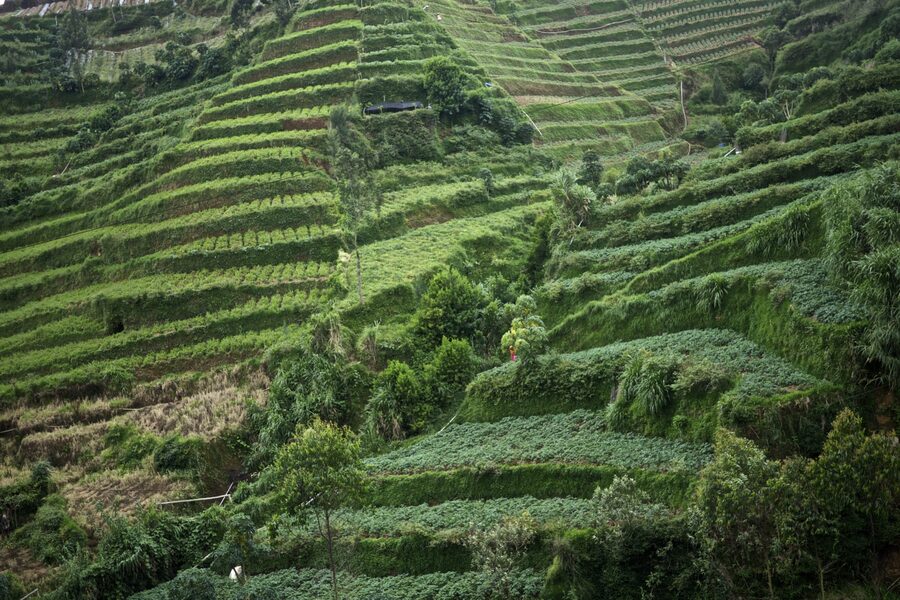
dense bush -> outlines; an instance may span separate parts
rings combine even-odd
[[[824,202],[827,231],[826,249],[828,264],[836,279],[849,288],[851,298],[865,308],[869,320],[861,344],[865,357],[874,363],[874,372],[894,389],[900,388],[900,270],[900,178],[900,169],[895,162],[881,166],[857,180],[833,188]]]
[[[416,331],[431,347],[437,346],[444,338],[470,340],[476,335],[480,311],[486,302],[481,291],[463,275],[454,269],[448,269],[439,273],[433,277],[419,303],[419,307],[415,315]]]
[[[34,464],[27,479],[0,487],[0,515],[5,515],[8,521],[7,526],[14,528],[26,522],[39,508],[44,499],[52,490],[54,486],[51,480],[51,468],[49,463],[41,461]]]
[[[48,565],[58,565],[74,557],[87,543],[87,535],[82,527],[77,524],[68,513],[65,499],[58,495],[49,495],[44,501],[31,522],[15,531],[11,539],[12,544],[27,548],[34,557]]]
[[[251,460],[254,464],[262,464],[269,461],[280,446],[288,441],[298,426],[309,424],[317,417],[341,424],[351,423],[355,413],[362,405],[362,398],[368,394],[369,384],[368,378],[361,368],[349,364],[338,355],[315,352],[311,349],[302,349],[281,362],[277,369],[269,391],[268,401],[264,410],[254,418],[259,431],[257,444]]]
[[[408,434],[418,432],[424,427],[430,407],[422,398],[422,386],[415,372],[407,364],[391,360],[385,370],[381,372],[375,380],[373,394],[366,408],[366,426],[371,433],[389,440],[404,439]]]

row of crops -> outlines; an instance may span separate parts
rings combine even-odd
[[[523,32],[502,16],[486,14],[480,7],[450,0],[429,4],[429,13],[441,18],[440,24],[467,53],[472,56],[494,81],[516,98],[537,127],[536,143],[549,155],[561,159],[574,158],[588,148],[610,157],[648,149],[661,143],[665,137],[662,129],[656,121],[649,103],[610,84],[610,78],[603,73],[581,68],[576,61],[584,56],[583,50],[571,49],[571,55],[547,41],[551,39],[530,40]],[[630,120],[617,127],[608,123],[618,117]],[[516,13],[517,22],[526,22],[521,13]]]

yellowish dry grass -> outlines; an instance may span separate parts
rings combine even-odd
[[[268,381],[261,372],[250,377],[246,384],[238,384],[224,374],[213,378],[205,384],[196,392],[176,402],[157,404],[126,413],[122,418],[142,429],[162,435],[174,433],[181,435],[196,435],[210,439],[225,430],[239,426],[245,419],[248,400],[262,405],[265,401]]]
[[[79,517],[86,525],[96,527],[103,513],[132,514],[139,509],[164,501],[192,497],[196,492],[194,485],[189,482],[161,475],[149,470],[142,470],[123,472],[110,470],[92,473],[62,487],[61,493],[68,500],[70,513]]]
[[[29,461],[48,460],[55,465],[59,465],[79,462],[82,458],[98,454],[102,448],[103,437],[109,426],[109,421],[84,425],[77,425],[52,429],[27,435],[23,438],[19,450],[20,457]]]

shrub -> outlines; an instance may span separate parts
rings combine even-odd
[[[429,397],[436,406],[444,407],[457,395],[464,390],[476,371],[478,362],[470,343],[464,340],[450,340],[444,337],[441,344],[435,351],[433,358],[424,368],[423,381],[429,392]]]
[[[259,440],[253,452],[252,462],[264,461],[272,457],[278,447],[288,441],[299,424],[308,424],[318,417],[341,424],[348,422],[353,413],[353,409],[368,392],[369,382],[361,370],[353,367],[337,355],[320,353],[302,349],[281,363],[271,384],[266,409],[259,419]]]
[[[366,408],[366,424],[371,433],[390,440],[402,439],[410,433],[418,431],[423,427],[430,408],[423,400],[421,392],[422,388],[417,376],[410,366],[400,361],[390,361],[387,367],[376,379],[372,397]]]
[[[112,424],[104,437],[104,449],[102,454],[103,458],[113,463],[117,466],[125,468],[135,468],[147,457],[153,454],[160,444],[159,438],[149,433],[142,433],[132,424]]]
[[[161,473],[194,469],[199,465],[202,442],[201,438],[185,438],[176,435],[168,437],[153,451],[153,461],[155,469]]]
[[[168,588],[167,600],[217,600],[216,587],[217,577],[207,569],[190,568],[179,573]]]
[[[49,565],[58,565],[72,557],[87,544],[87,534],[67,513],[65,499],[57,494],[46,497],[42,506],[38,509],[32,522],[17,530],[12,539],[13,543],[27,547],[34,557]]]
[[[524,295],[517,299],[514,310],[516,315],[513,319],[509,330],[501,339],[502,349],[513,352],[524,361],[529,361],[545,352],[549,344],[549,339],[542,319],[536,313],[536,303],[532,297]]]
[[[439,345],[444,338],[471,340],[475,333],[480,311],[485,304],[484,298],[480,290],[463,275],[453,268],[441,272],[433,277],[420,301],[415,317],[415,330],[431,348]]]
[[[424,88],[429,102],[444,115],[452,115],[459,112],[466,100],[465,89],[467,85],[467,78],[461,67],[452,59],[446,56],[437,56],[427,60],[423,65]]]
[[[896,163],[889,163],[872,170],[856,181],[839,185],[832,189],[824,201],[826,225],[826,259],[834,278],[850,289],[851,299],[866,309],[869,319],[861,344],[864,355],[877,366],[878,375],[894,389],[900,388],[900,310],[900,224],[897,217],[900,200],[900,169]]]

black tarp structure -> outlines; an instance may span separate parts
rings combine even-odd
[[[420,109],[424,107],[422,103],[418,101],[411,101],[409,102],[403,101],[401,102],[383,102],[369,106],[364,109],[364,114],[371,114],[392,113]]]

